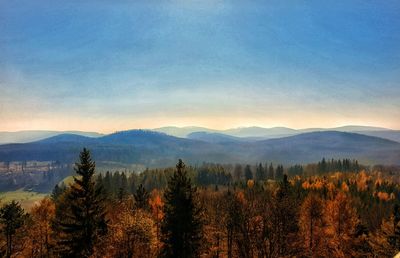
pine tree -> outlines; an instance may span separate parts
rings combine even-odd
[[[271,221],[274,226],[273,227],[272,233],[276,239],[276,244],[275,248],[278,257],[291,257],[295,255],[295,254],[291,252],[298,251],[296,240],[297,238],[298,225],[297,210],[297,205],[293,196],[293,189],[288,179],[286,173],[283,177],[283,180],[279,183],[279,187],[273,197],[271,205]]]
[[[274,179],[274,168],[272,163],[270,163],[270,165],[268,169],[268,179]]]
[[[164,246],[162,252],[162,257],[173,257],[182,258],[199,257],[200,248],[202,237],[202,227],[203,223],[202,218],[202,210],[195,201],[196,197],[196,189],[192,187],[191,180],[186,176],[185,166],[181,159],[179,160],[174,173],[168,182],[168,186],[164,194],[165,202],[164,210],[165,216],[161,230],[162,230]]]
[[[149,207],[149,199],[150,195],[149,194],[143,186],[144,185],[140,184],[137,189],[134,195],[135,203],[135,207],[138,209],[148,209]]]
[[[253,176],[250,165],[246,165],[244,170],[245,176],[246,181],[253,179]]]
[[[51,198],[53,202],[57,202],[59,197],[66,191],[66,187],[64,183],[64,182],[59,183],[61,184],[56,184],[52,192],[51,197]]]
[[[266,179],[266,173],[261,163],[260,162],[256,169],[256,180],[258,181],[262,181]]]
[[[26,217],[24,210],[18,202],[13,201],[9,203],[2,206],[0,210],[0,223],[2,226],[1,232],[6,238],[6,252],[5,257],[11,257],[13,250],[13,238],[19,228],[23,226],[24,221]]]
[[[108,171],[107,171],[105,176],[103,180],[103,185],[104,189],[107,194],[112,194],[112,174]]]
[[[107,222],[105,218],[104,198],[101,187],[96,187],[93,178],[95,171],[95,164],[91,159],[89,151],[84,148],[80,155],[80,163],[75,163],[75,171],[79,176],[74,178],[74,183],[67,191],[58,205],[57,203],[56,211],[55,228],[58,232],[59,237],[58,244],[60,248],[59,253],[61,257],[89,257],[93,253],[95,245],[98,241],[100,236],[105,234],[107,230]]]
[[[284,170],[283,165],[278,165],[276,169],[276,173],[275,178],[277,180],[282,180],[284,175],[282,174],[284,174]]]

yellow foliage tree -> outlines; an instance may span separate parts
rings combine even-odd
[[[24,251],[24,256],[35,257],[52,257],[52,249],[55,243],[54,239],[52,237],[53,232],[52,229],[51,224],[54,219],[55,215],[55,204],[48,198],[44,198],[37,204],[31,209],[30,218],[30,223],[27,227],[27,242],[26,240],[27,247]]]
[[[356,212],[349,197],[343,192],[339,192],[333,200],[328,200],[324,212],[325,222],[327,225],[325,232],[327,239],[327,249],[336,257],[347,257],[354,256],[354,252],[353,248],[354,242],[354,238],[356,227],[358,220]]]
[[[112,257],[154,257],[156,240],[155,231],[156,226],[150,214],[145,211],[138,209],[133,211],[129,206],[122,203],[114,207],[110,216],[109,231],[106,252],[103,256]]]

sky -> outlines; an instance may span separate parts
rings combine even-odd
[[[149,1],[107,0],[60,1],[0,0],[0,131],[12,131],[38,129],[55,130],[76,130],[106,132],[128,129],[194,125],[220,129],[242,126],[285,126],[294,128],[331,127],[351,124],[380,126],[400,130],[400,3],[396,0],[375,1],[365,0],[244,1],[192,0]]]

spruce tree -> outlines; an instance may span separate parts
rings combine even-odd
[[[140,184],[134,194],[135,206],[138,209],[148,209],[149,207],[149,198],[150,196],[148,191],[144,188],[142,184]]]
[[[93,176],[95,172],[95,163],[91,159],[89,151],[84,148],[80,155],[80,163],[75,163],[75,171],[79,176],[74,178],[74,182],[64,195],[56,208],[56,215],[55,228],[58,232],[59,237],[58,242],[59,248],[59,253],[61,257],[88,257],[93,254],[94,248],[100,237],[106,233],[107,229],[107,222],[105,218],[104,197],[102,193],[102,188],[95,185]]]
[[[64,183],[64,182],[59,183],[61,184],[56,184],[54,188],[53,189],[51,196],[50,196],[53,201],[56,202],[57,202],[59,197],[66,191],[66,187]]]
[[[284,170],[283,165],[278,165],[275,172],[276,172],[275,177],[276,180],[282,180],[283,178]]]
[[[5,257],[11,257],[13,252],[13,238],[19,228],[23,226],[26,216],[25,212],[21,206],[18,202],[13,201],[3,205],[0,209],[0,224],[2,225],[1,232],[6,238],[6,250]]]
[[[162,252],[162,257],[171,257],[182,258],[199,257],[202,235],[202,227],[203,223],[202,218],[202,210],[195,201],[196,197],[196,189],[192,187],[191,180],[187,177],[184,163],[180,159],[176,166],[176,170],[168,182],[168,186],[164,193],[165,203],[164,210],[165,216],[161,230],[162,230],[164,246]]]
[[[261,163],[260,162],[256,169],[256,180],[258,181],[262,181],[266,179],[266,174],[264,169]]]
[[[274,173],[274,168],[272,163],[270,163],[270,165],[268,169],[268,179],[273,179],[275,178]]]
[[[244,170],[245,176],[246,181],[253,179],[253,176],[250,165],[246,165]]]

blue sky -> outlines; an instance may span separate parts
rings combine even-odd
[[[0,0],[0,122],[0,131],[37,129],[111,131],[133,128],[152,128],[167,125],[197,125],[219,128],[254,125],[263,126],[285,126],[297,128],[337,126],[347,124],[374,125],[400,129],[400,4],[396,1],[214,1],[67,1],[14,1]]]

